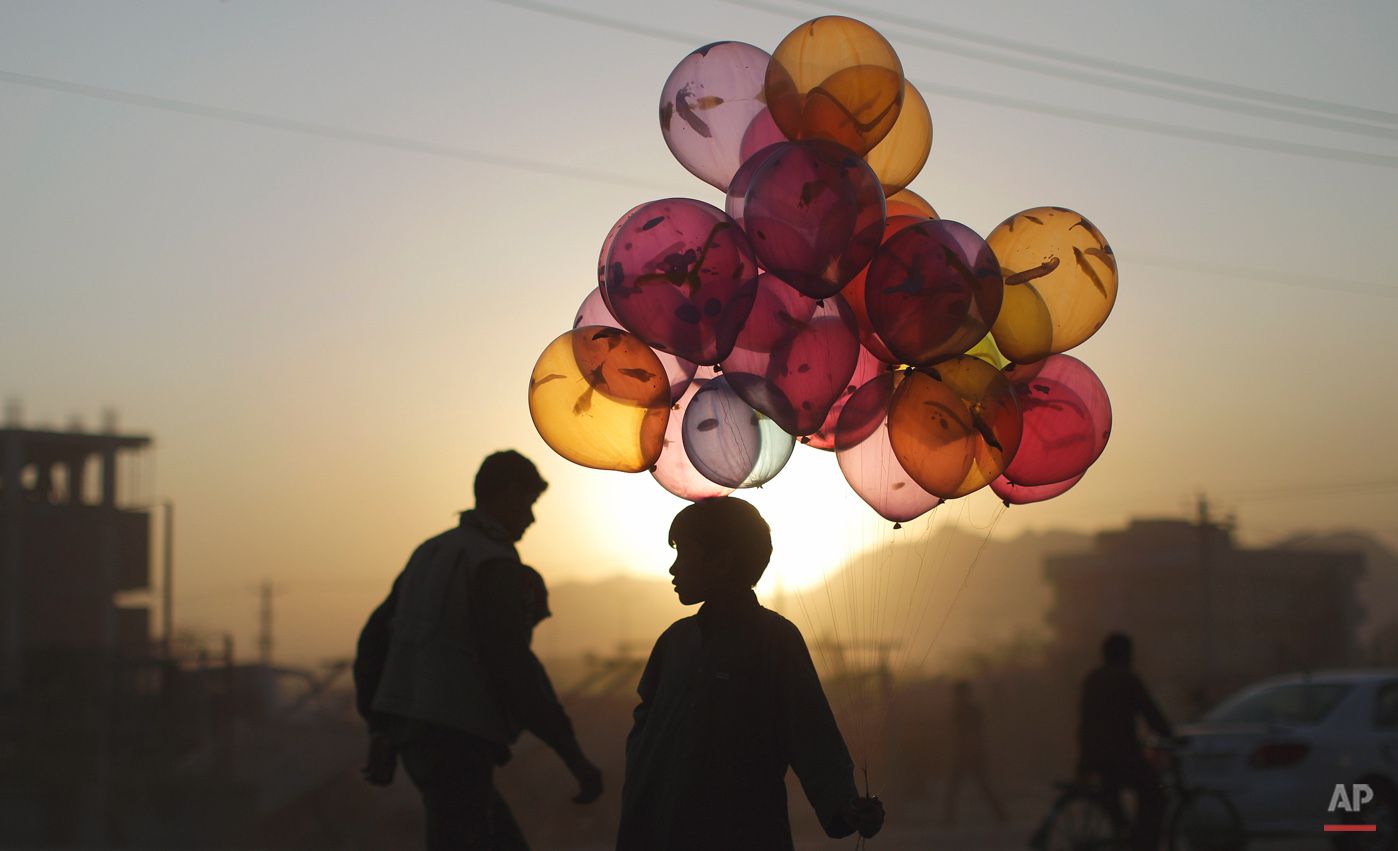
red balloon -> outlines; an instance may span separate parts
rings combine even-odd
[[[868,267],[856,274],[841,292],[853,311],[860,327],[860,336],[863,346],[885,363],[892,364],[902,363],[889,350],[874,330],[870,320],[866,300],[865,292]],[[884,245],[897,233],[910,226],[930,220],[926,215],[889,215],[883,239]]]
[[[745,228],[744,215],[747,191],[756,172],[769,156],[781,147],[784,142],[775,142],[762,147],[746,158],[732,178],[725,200],[725,208],[728,215]]]
[[[1026,486],[1050,485],[1078,476],[1100,457],[1110,436],[1112,417],[1110,403],[1104,387],[1090,368],[1070,355],[1056,354],[1029,365],[1010,364],[1002,370],[1011,383],[1023,414],[1024,430],[1019,451],[1003,474],[1016,484]]]
[[[1065,481],[1046,485],[1032,486],[1016,484],[1002,475],[990,484],[991,489],[1007,505],[1022,505],[1047,500],[1061,495],[1078,483],[1086,473],[1081,473]]]
[[[835,431],[836,452],[841,471],[853,490],[882,517],[893,522],[907,522],[934,508],[942,500],[918,485],[898,461],[889,439],[888,418],[894,389],[902,377],[899,373],[884,372],[862,385],[845,404]]]
[[[785,143],[765,159],[752,176],[744,202],[743,223],[762,267],[813,299],[836,294],[853,276],[866,266],[882,240],[886,220],[884,196],[878,178],[864,161],[841,145],[817,139]]]
[[[957,222],[942,219],[920,222],[904,228],[884,243],[869,266],[863,295],[873,329],[898,362],[925,367],[967,351],[985,337],[998,315],[1003,294],[1003,280],[997,260],[985,242],[969,228]]]
[[[891,367],[861,345],[855,369],[846,388],[835,402],[821,427],[800,441],[804,444],[820,450],[834,451],[836,446],[836,435],[839,418],[845,406],[859,388],[881,374],[889,371]]]
[[[723,372],[731,387],[751,406],[774,420],[783,430],[794,435],[806,435],[818,429],[847,386],[856,365],[859,349],[857,324],[845,301],[836,294],[817,303],[770,274],[760,275],[756,304],[730,355],[723,362]]]
[[[605,288],[612,311],[625,328],[653,347],[698,364],[716,364],[728,355],[752,305],[758,271],[750,243],[740,227],[727,214],[712,205],[692,199],[675,198],[645,203],[629,217],[615,236],[607,256]]]

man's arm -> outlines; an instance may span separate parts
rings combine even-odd
[[[366,780],[375,785],[387,785],[391,783],[396,769],[396,751],[388,735],[391,728],[399,719],[391,714],[374,711],[373,703],[383,671],[391,638],[391,623],[396,606],[399,580],[396,580],[389,595],[370,616],[360,635],[352,671],[356,695],[356,709],[369,725],[370,743],[365,765],[361,771]]]

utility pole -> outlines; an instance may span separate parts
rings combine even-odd
[[[264,666],[270,666],[272,661],[273,635],[273,603],[274,589],[270,580],[265,580],[260,587],[260,604],[259,661]]]
[[[174,659],[173,646],[173,539],[173,502],[167,499],[163,505],[163,545],[162,549],[163,565],[162,596],[163,654],[167,661]]]

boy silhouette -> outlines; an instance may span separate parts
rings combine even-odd
[[[826,833],[835,839],[858,832],[870,838],[883,826],[884,810],[877,798],[858,796],[852,762],[798,628],[781,616],[760,606],[752,589],[768,565],[772,549],[769,527],[751,504],[726,496],[689,505],[674,518],[668,536],[677,557],[669,572],[682,605],[703,604],[696,615],[677,621],[659,637],[637,688],[641,698],[626,748],[626,770],[617,851],[778,851],[793,848],[784,780],[788,767],[793,768]]]

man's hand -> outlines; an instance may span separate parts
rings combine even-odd
[[[603,791],[602,772],[590,761],[585,757],[580,755],[568,763],[568,768],[579,784],[579,793],[571,799],[578,804],[588,804],[600,797]]]
[[[384,735],[378,734],[370,736],[370,743],[366,763],[361,769],[361,773],[368,782],[377,786],[386,786],[392,783],[397,763],[397,752],[391,741]]]
[[[841,810],[841,814],[845,821],[865,838],[873,837],[881,830],[885,817],[884,804],[875,796],[861,797],[849,799]]]

